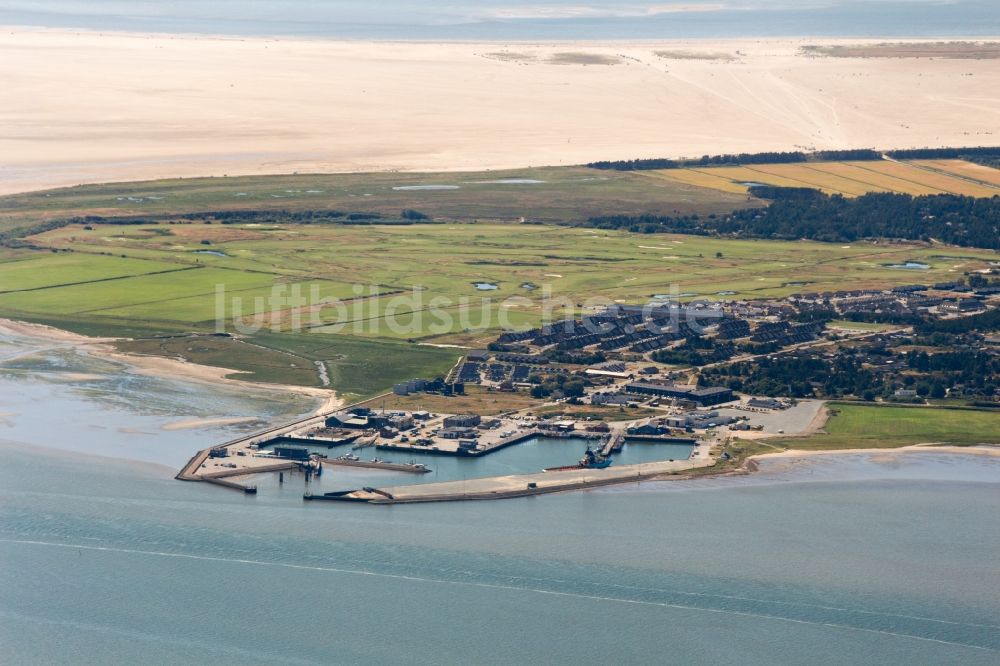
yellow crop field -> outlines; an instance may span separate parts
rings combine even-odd
[[[769,164],[729,167],[694,167],[651,171],[648,175],[674,182],[732,193],[747,192],[749,182],[782,187],[806,187],[818,189],[826,193],[854,197],[871,192],[894,192],[915,195],[925,195],[949,193],[980,197],[1000,196],[1000,171],[960,160],[929,160],[910,163],[881,161],[817,162]]]
[[[881,191],[882,189],[867,183],[855,180],[816,168],[819,164],[796,163],[790,164],[756,165],[750,168],[762,174],[774,175],[796,182],[799,187],[812,187],[828,193],[842,194],[846,196],[859,196],[872,191]]]
[[[704,174],[723,177],[737,183],[758,183],[786,187],[802,187],[803,183],[773,174],[767,174],[756,170],[756,167],[744,166],[740,167],[711,167],[690,169]]]
[[[959,178],[935,172],[909,164],[884,161],[865,162],[865,168],[871,171],[896,177],[918,185],[936,188],[943,192],[979,197],[989,197],[1000,194],[1000,188],[979,185]]]
[[[716,170],[686,169],[670,169],[639,172],[657,178],[668,180],[673,182],[707,188],[725,192],[740,193],[747,193],[748,187],[726,177],[712,172]]]
[[[943,171],[962,177],[974,179],[983,183],[987,183],[1000,188],[1000,170],[974,163],[956,159],[954,160],[918,160],[913,162],[915,165],[936,170]]]
[[[944,193],[941,189],[921,184],[867,168],[873,162],[829,162],[812,165],[814,169],[820,170],[846,178],[850,179],[866,192],[896,192],[914,195],[935,194]]]

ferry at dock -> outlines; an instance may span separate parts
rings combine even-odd
[[[586,469],[604,469],[610,467],[612,460],[610,456],[604,456],[598,451],[592,450],[589,445],[583,456],[576,465],[546,468],[542,472],[563,471]]]

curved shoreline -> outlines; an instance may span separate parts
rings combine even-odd
[[[882,38],[801,36],[574,40],[389,40],[208,35],[4,26],[6,57],[0,68],[12,85],[0,108],[18,140],[8,141],[0,193],[11,194],[89,183],[112,183],[167,178],[307,173],[479,171],[579,164],[618,157],[700,156],[723,144],[741,152],[793,150],[805,145],[821,148],[951,146],[970,145],[983,128],[997,126],[993,108],[971,103],[999,81],[992,60],[932,58],[868,58],[863,67],[881,82],[877,89],[857,74],[859,59],[802,55],[802,46],[874,44]],[[628,123],[592,100],[629,99]],[[529,88],[539,98],[509,114],[508,101]],[[401,98],[413,107],[405,123],[384,112]],[[230,109],[261,104],[266,110],[231,123]],[[32,128],[40,112],[46,119],[46,138],[38,138]],[[425,90],[454,89],[453,95],[425,95]],[[172,115],[178,99],[183,99],[187,114]],[[64,104],[64,99],[90,99],[89,105]],[[662,132],[665,110],[674,132]],[[924,37],[892,40],[925,42],[942,38]],[[979,36],[960,41],[985,42],[995,38]],[[851,100],[850,108],[838,109],[838,100]],[[22,76],[28,62],[35,78]],[[260,75],[246,78],[247,67]]]
[[[225,377],[231,370],[160,357],[131,355],[112,349],[110,345],[117,338],[100,338],[84,336],[49,326],[0,318],[0,332],[68,346],[83,347],[87,353],[121,363],[137,374],[213,384],[220,382],[255,391],[290,391],[323,400],[310,418],[341,408],[345,403],[333,391],[315,388],[270,384],[261,384]],[[639,477],[642,481],[680,481],[719,477],[749,475],[760,470],[760,461],[823,456],[861,454],[942,453],[1000,457],[1000,446],[984,443],[971,446],[957,446],[928,442],[897,447],[811,450],[793,448],[748,456],[740,465],[712,471],[710,464],[685,472],[679,470],[657,474],[644,474]],[[635,483],[637,476],[619,479],[607,478],[581,480],[558,487],[519,489],[516,493],[492,492],[476,496],[442,496],[429,501],[499,499],[544,493],[567,492]],[[829,416],[829,410],[824,407],[819,410],[801,436],[807,437],[821,431]],[[210,447],[195,453],[191,460],[177,473],[176,478],[187,480],[202,480],[191,472],[192,463],[200,457],[207,458]],[[168,424],[169,429],[184,429],[200,426],[204,420],[189,419]],[[229,421],[221,418],[206,421]]]
[[[241,371],[219,367],[202,365],[181,360],[163,357],[132,354],[116,350],[110,344],[123,338],[90,337],[46,325],[0,317],[0,332],[64,346],[83,348],[86,353],[128,366],[130,373],[168,379],[176,379],[214,385],[222,383],[250,391],[297,393],[320,401],[313,413],[334,411],[345,403],[332,389],[254,382],[228,377]]]
[[[954,455],[968,455],[1000,458],[1000,446],[991,444],[982,444],[970,446],[943,445],[928,443],[889,448],[870,448],[813,450],[789,449],[772,453],[758,454],[749,457],[736,467],[714,471],[707,471],[697,474],[671,474],[654,477],[649,481],[687,481],[752,475],[762,471],[760,461],[788,459],[806,459],[820,457],[831,457],[864,454],[887,454],[893,457],[907,453],[924,453]]]
[[[748,457],[746,463],[769,459],[794,458],[801,458],[826,455],[867,453],[874,454],[883,453],[912,453],[916,452],[937,453],[967,454],[994,457],[1000,457],[1000,446],[986,443],[967,446],[961,446],[932,443],[924,443],[888,448],[869,448],[813,450],[789,449],[779,452],[760,454]]]

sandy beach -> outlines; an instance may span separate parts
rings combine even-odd
[[[752,456],[747,460],[755,460],[783,458],[801,458],[815,456],[852,454],[862,453],[894,455],[902,453],[956,453],[994,457],[1000,457],[1000,447],[992,445],[966,446],[943,445],[934,443],[924,443],[892,448],[868,448],[825,450],[802,450],[790,449],[783,451]]]
[[[994,58],[822,57],[801,52],[809,44],[857,44],[863,41],[826,39],[545,44],[413,43],[209,37],[0,28],[0,76],[6,92],[0,99],[0,194],[83,183],[170,177],[306,172],[462,170],[584,163],[593,160],[749,151],[866,147],[890,148],[997,144],[1000,129],[1000,71]]]
[[[237,386],[249,391],[270,391],[293,392],[313,398],[319,402],[315,413],[333,411],[344,403],[333,390],[300,386],[271,384],[245,381],[226,377],[239,372],[235,370],[196,364],[169,358],[121,353],[112,346],[113,338],[88,337],[45,325],[0,318],[0,332],[28,337],[43,342],[81,347],[91,354],[122,363],[129,367],[129,371],[136,374],[160,377],[173,377],[191,381],[212,384],[222,383]],[[245,419],[207,419],[199,420],[181,421],[164,426],[171,430],[237,423]]]

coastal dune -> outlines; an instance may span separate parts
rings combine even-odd
[[[995,59],[825,57],[802,49],[818,40],[785,40],[532,44],[390,43],[128,34],[6,28],[0,32],[0,78],[6,85],[0,100],[0,194],[82,183],[183,176],[386,170],[438,171],[584,163],[596,160],[730,152],[865,147],[889,148],[996,144],[1000,130],[1000,73]]]

